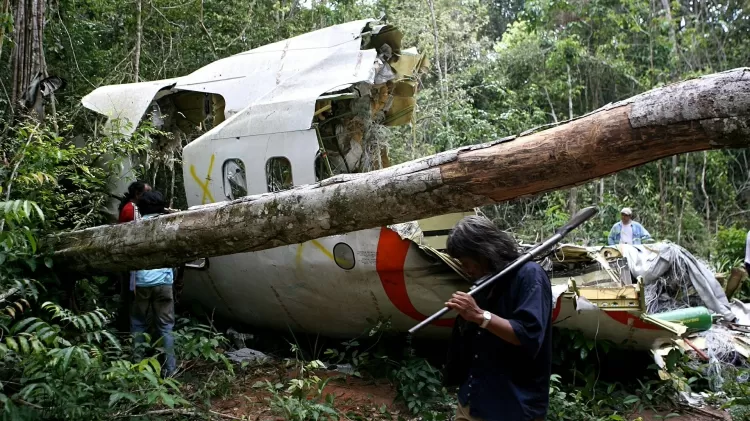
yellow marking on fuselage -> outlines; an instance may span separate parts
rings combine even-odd
[[[299,268],[301,267],[303,253],[304,243],[300,243],[302,244],[298,244],[298,246],[296,254],[296,267]]]
[[[215,159],[215,155],[213,153],[210,158],[210,161],[208,169],[207,174],[203,182],[196,173],[194,165],[190,164],[190,173],[194,180],[202,190],[202,194],[201,203],[206,205],[206,198],[210,199],[210,203],[214,203],[215,200],[208,188],[209,183],[211,180],[210,176],[211,174]]]
[[[335,261],[334,255],[329,251],[320,243],[316,240],[311,240],[311,243],[330,259]]]

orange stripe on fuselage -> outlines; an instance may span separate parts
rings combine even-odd
[[[632,319],[632,327],[639,329],[652,330],[663,330],[662,328],[656,325],[646,322],[626,311],[604,311],[609,317],[618,322],[625,325],[629,325]]]
[[[399,311],[417,321],[421,321],[428,318],[416,309],[409,298],[405,282],[404,267],[408,251],[412,243],[403,239],[395,232],[387,228],[382,228],[378,243],[376,261],[376,269],[388,298]],[[447,327],[453,326],[455,319],[442,319],[436,321],[431,325]]]

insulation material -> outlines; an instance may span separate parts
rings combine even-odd
[[[618,246],[623,256],[627,258],[632,275],[636,277],[642,277],[646,286],[647,313],[655,313],[700,305],[704,305],[714,312],[731,321],[736,317],[733,313],[725,294],[713,273],[706,264],[697,259],[685,249],[669,242],[645,246],[623,245]]]
[[[731,377],[742,383],[749,381],[747,372],[738,376],[738,367],[749,367],[747,360],[736,348],[735,336],[738,334],[721,325],[714,325],[710,330],[700,333],[699,336],[705,339],[705,354],[709,357],[709,361],[704,371],[704,375],[708,378],[711,389],[715,391],[721,390],[727,378]]]
[[[736,299],[733,299],[730,305],[731,310],[737,317],[736,323],[742,325],[750,327],[750,303],[744,303]]]

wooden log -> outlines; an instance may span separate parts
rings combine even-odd
[[[56,265],[79,271],[114,271],[172,266],[198,258],[261,250],[332,235],[470,209],[474,207],[572,186],[619,171],[672,155],[709,149],[749,147],[750,143],[750,68],[741,68],[663,87],[605,107],[588,115],[543,131],[534,131],[482,145],[457,149],[370,173],[336,176],[318,183],[274,194],[268,194],[208,205],[154,219],[119,225],[98,227],[62,234],[53,239]]]

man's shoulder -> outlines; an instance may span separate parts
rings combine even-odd
[[[524,264],[519,270],[518,275],[525,278],[538,278],[547,279],[548,277],[546,272],[536,261],[531,261]]]
[[[623,222],[619,221],[615,223],[614,223],[612,227],[612,229],[614,229],[621,226]]]

